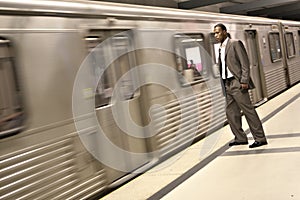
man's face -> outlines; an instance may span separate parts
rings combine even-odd
[[[226,31],[221,29],[221,27],[215,27],[214,30],[214,36],[218,42],[219,42],[223,43],[226,38],[227,33]]]

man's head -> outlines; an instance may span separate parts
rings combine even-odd
[[[214,36],[219,43],[220,41],[222,44],[227,37],[227,28],[222,24],[220,23],[214,26]]]

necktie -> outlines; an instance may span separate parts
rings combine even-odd
[[[221,54],[221,46],[219,49],[219,55],[218,60],[220,72],[221,79],[222,77],[222,67]]]
[[[220,75],[222,82],[221,80],[221,85],[222,91],[224,96],[226,96],[225,83],[224,79],[222,77],[222,67],[221,52],[221,46],[219,49],[219,56],[218,60],[219,66]]]
[[[218,61],[220,66],[220,74],[222,78],[222,71],[223,67],[222,67],[221,52],[221,47],[220,45],[219,52],[219,57]],[[225,79],[227,79],[228,75],[227,68],[225,65]]]

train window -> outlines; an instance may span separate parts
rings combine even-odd
[[[23,111],[23,106],[21,105],[20,92],[20,88],[17,81],[17,77],[15,69],[13,53],[12,52],[11,42],[4,38],[0,38],[0,138],[6,137],[19,132],[23,127],[24,116]]]
[[[219,51],[220,44],[215,38],[214,33],[211,33],[210,35],[210,39],[211,51],[210,53],[212,57],[213,63],[214,64],[212,69],[214,77],[220,77],[219,68],[218,63],[217,65],[218,61]]]
[[[205,75],[207,71],[204,64],[204,55],[203,57],[204,51],[203,47],[204,43],[204,36],[201,34],[176,34],[175,37],[175,50],[178,56],[177,57],[177,67],[178,71],[182,73],[188,83],[192,83],[192,84],[204,81],[205,79]]]
[[[293,38],[293,34],[292,32],[288,32],[286,33],[285,34],[285,39],[287,51],[287,54],[288,58],[294,57],[296,53],[295,48],[295,46]]]
[[[270,53],[272,62],[276,62],[281,60],[282,56],[282,52],[281,47],[279,34],[278,32],[274,32],[269,34],[269,41]]]
[[[258,49],[256,41],[256,31],[254,30],[246,30],[245,32],[246,36],[247,50],[248,56],[249,58],[250,66],[258,66],[258,60],[259,60],[257,51]]]
[[[122,34],[118,34],[118,32],[106,30],[102,31],[99,30],[96,35],[94,30],[93,35],[86,37],[87,44],[89,49],[92,65],[95,77],[95,82],[97,85],[95,93],[95,106],[100,107],[109,105],[112,97],[114,87],[118,84],[118,91],[117,95],[120,100],[127,100],[133,98],[134,94],[134,86],[133,88],[134,81],[132,76],[129,72],[125,77],[124,74],[129,71],[134,64],[134,54],[131,50],[133,49],[131,39],[126,33]],[[97,47],[97,45],[105,40],[105,42]]]
[[[120,87],[119,92],[120,90],[120,99],[123,100],[127,100],[133,98],[134,92],[134,80],[132,74],[133,73],[129,73],[125,76],[122,76],[131,69],[134,65],[135,61],[134,56],[134,52],[130,51],[132,50],[132,45],[130,40],[128,36],[120,35],[112,38],[112,48],[113,52],[117,55],[121,55],[115,61],[112,65],[114,66],[115,72],[116,81],[119,81]]]

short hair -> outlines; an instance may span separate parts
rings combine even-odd
[[[225,30],[227,33],[227,29],[225,25],[221,23],[217,24],[214,26],[214,28],[219,27],[223,30]]]

